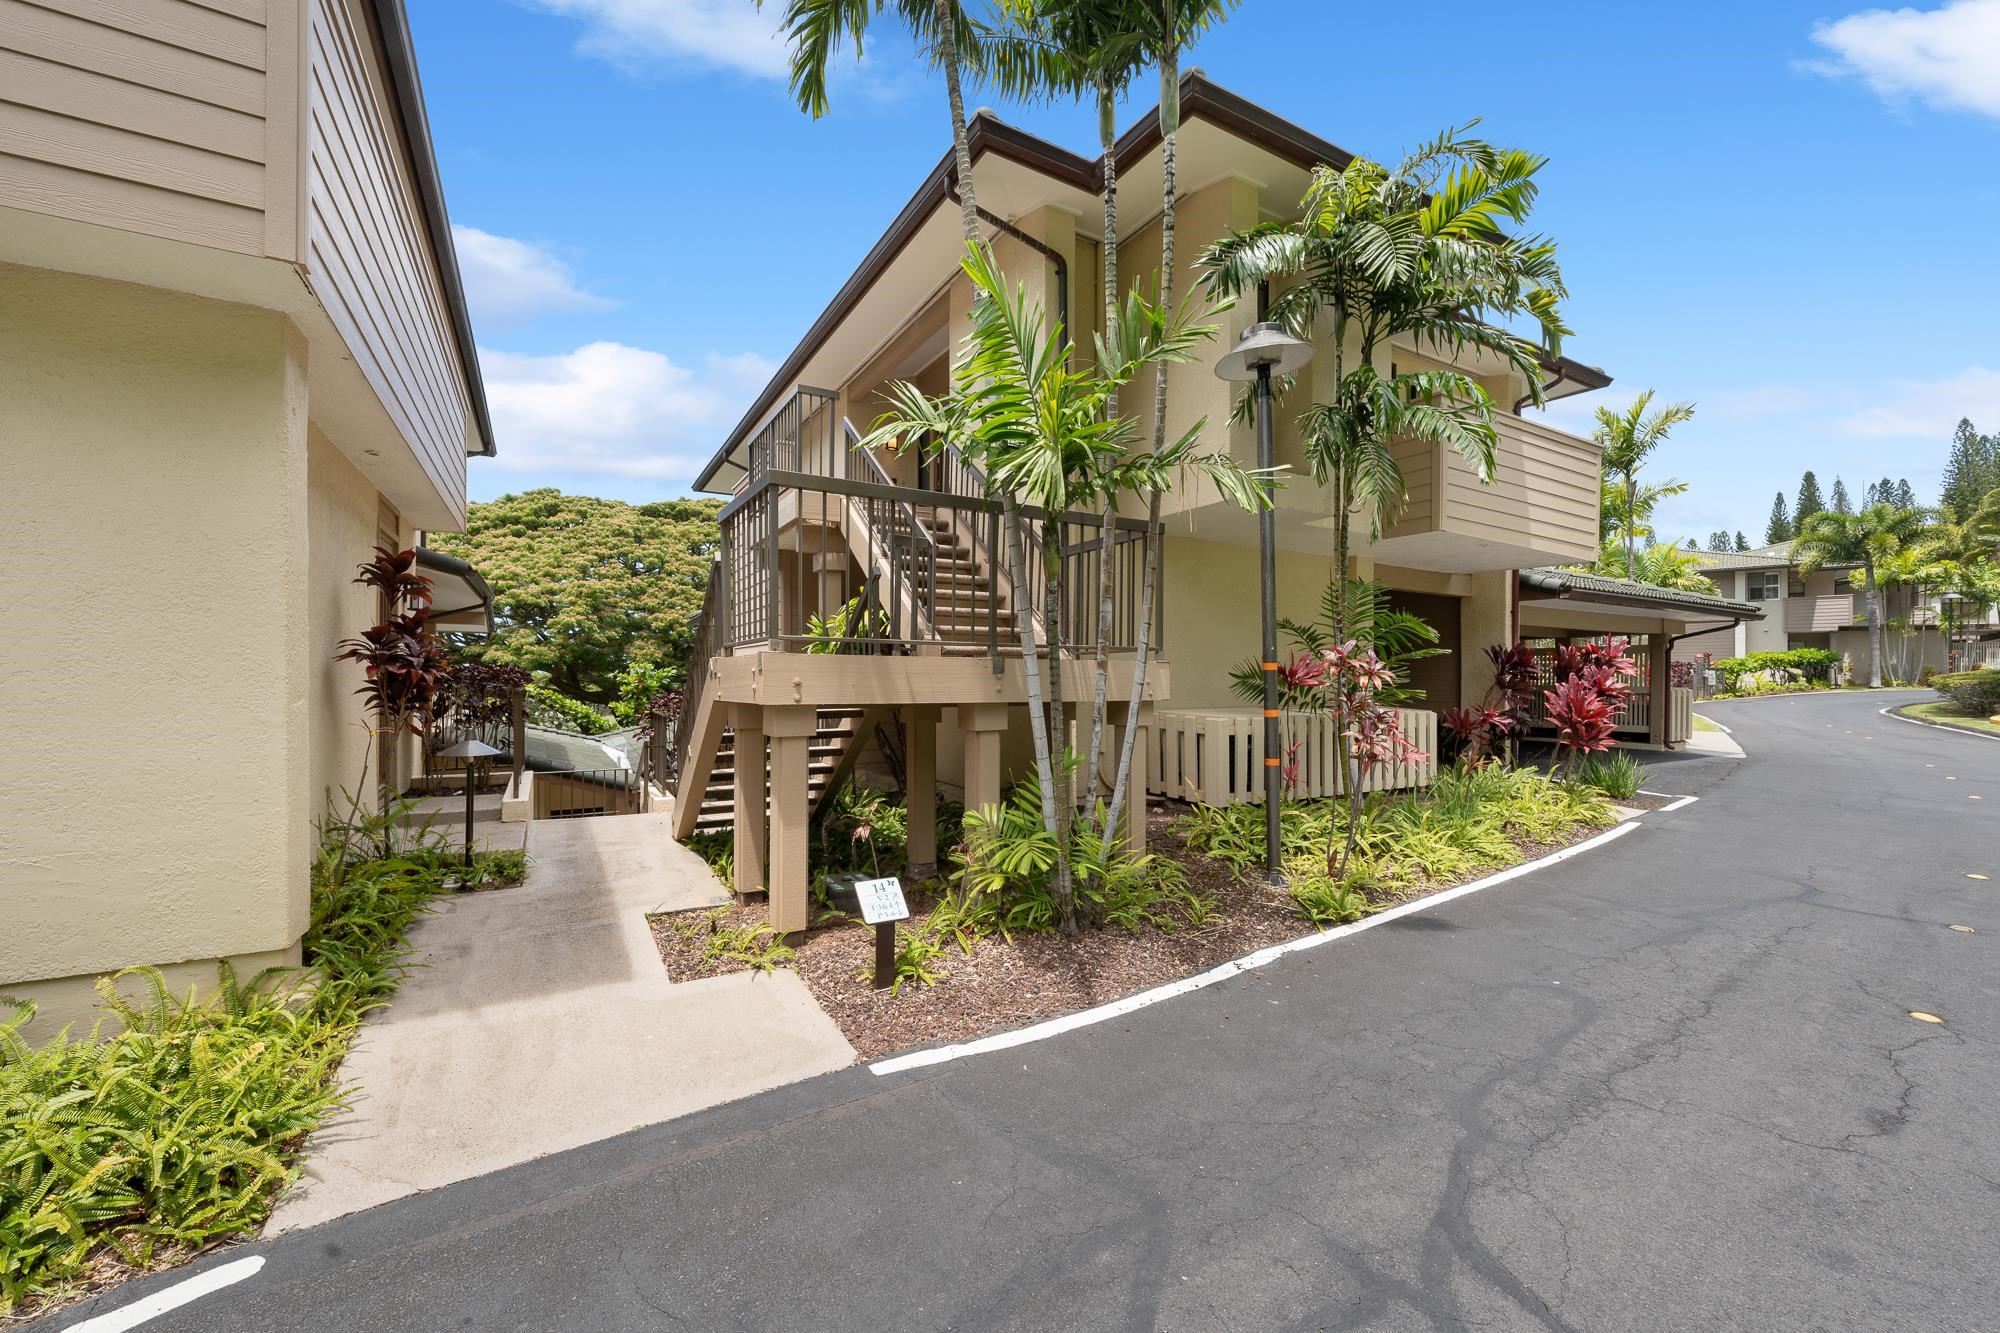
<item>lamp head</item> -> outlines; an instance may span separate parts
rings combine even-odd
[[[1253,324],[1240,335],[1236,347],[1219,359],[1214,372],[1221,378],[1234,381],[1254,380],[1260,367],[1268,367],[1273,375],[1293,374],[1312,360],[1313,344],[1292,336],[1279,323],[1266,321]]]

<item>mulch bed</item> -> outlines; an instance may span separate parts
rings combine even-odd
[[[1258,875],[1240,879],[1223,863],[1189,853],[1172,826],[1181,811],[1169,808],[1149,813],[1149,848],[1184,864],[1190,888],[1214,901],[1217,909],[1201,930],[1128,932],[1116,926],[1087,930],[1077,939],[1016,933],[1011,941],[997,934],[977,943],[969,957],[954,945],[940,962],[946,974],[932,986],[905,981],[899,993],[873,989],[874,930],[856,921],[811,928],[786,967],[795,969],[865,1062],[917,1046],[968,1040],[1085,1009],[1197,973],[1255,950],[1312,933],[1287,893],[1264,884]],[[704,971],[700,946],[676,928],[688,913],[652,916],[651,927],[672,982],[746,969],[744,964],[728,961]],[[721,919],[726,928],[763,921],[766,909],[761,900],[730,907]],[[1426,885],[1375,904],[1379,909],[1435,893],[1462,881]],[[1603,831],[1587,827],[1562,842],[1521,847],[1526,860]],[[911,907],[920,919],[934,898],[911,886]]]

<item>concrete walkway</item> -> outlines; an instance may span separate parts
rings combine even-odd
[[[670,985],[644,918],[647,912],[721,904],[728,896],[703,862],[671,839],[669,816],[658,814],[536,822],[525,826],[532,870],[521,887],[447,899],[412,935],[418,964],[391,1004],[365,1026],[341,1073],[359,1088],[351,1111],[329,1124],[311,1145],[304,1177],[281,1202],[268,1229],[289,1231],[851,1064],[854,1051],[794,974],[740,974]]]

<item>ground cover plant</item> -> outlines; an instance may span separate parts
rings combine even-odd
[[[1032,782],[1019,784],[996,813],[968,816],[945,876],[904,885],[913,916],[899,925],[893,989],[873,988],[874,930],[835,909],[823,876],[816,876],[814,921],[801,938],[787,942],[759,932],[766,912],[762,902],[653,917],[654,936],[673,981],[782,966],[797,972],[864,1059],[931,1042],[960,1040],[1085,1008],[1194,973],[1244,954],[1515,863],[1615,821],[1608,801],[1594,788],[1488,762],[1447,769],[1427,792],[1368,795],[1345,875],[1328,873],[1326,849],[1346,842],[1346,802],[1326,799],[1287,802],[1282,819],[1289,885],[1275,888],[1263,880],[1263,807],[1255,803],[1152,812],[1146,851],[1137,853],[1078,828],[1069,855],[1079,881],[1079,934],[1061,936],[1051,881],[1055,859]],[[727,836],[698,839],[713,864],[727,855]]]
[[[305,1137],[344,1103],[336,1072],[362,1017],[385,1003],[406,972],[405,936],[416,919],[463,874],[457,849],[443,835],[403,828],[409,804],[324,824],[312,870],[309,925],[302,942],[305,965],[242,978],[223,963],[215,986],[196,996],[175,994],[154,968],[134,968],[100,981],[102,1019],[89,1033],[66,1032],[32,1047],[23,1034],[33,1006],[0,1001],[0,1234],[0,1317],[30,1311],[67,1298],[95,1280],[180,1261],[221,1240],[256,1231],[292,1173]],[[465,879],[487,888],[521,877],[526,861],[519,851],[482,856]]]
[[[1945,711],[1964,716],[1984,719],[2000,712],[2000,672],[1986,667],[1973,670],[1933,676],[1930,682],[1949,706]]]
[[[1956,729],[1991,735],[2000,736],[2000,724],[1996,724],[1987,717],[1971,716],[1961,713],[1947,700],[1936,700],[1905,705],[1894,710],[1899,715]]]

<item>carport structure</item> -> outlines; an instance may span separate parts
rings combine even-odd
[[[1692,729],[1693,690],[1671,686],[1671,651],[1676,641],[1764,616],[1757,604],[1559,568],[1528,568],[1518,572],[1517,636],[1540,651],[1552,682],[1554,649],[1572,641],[1613,637],[1629,639],[1640,677],[1631,700],[1618,716],[1619,738],[1671,749],[1685,743]],[[1536,692],[1535,716],[1539,721],[1540,691]]]

